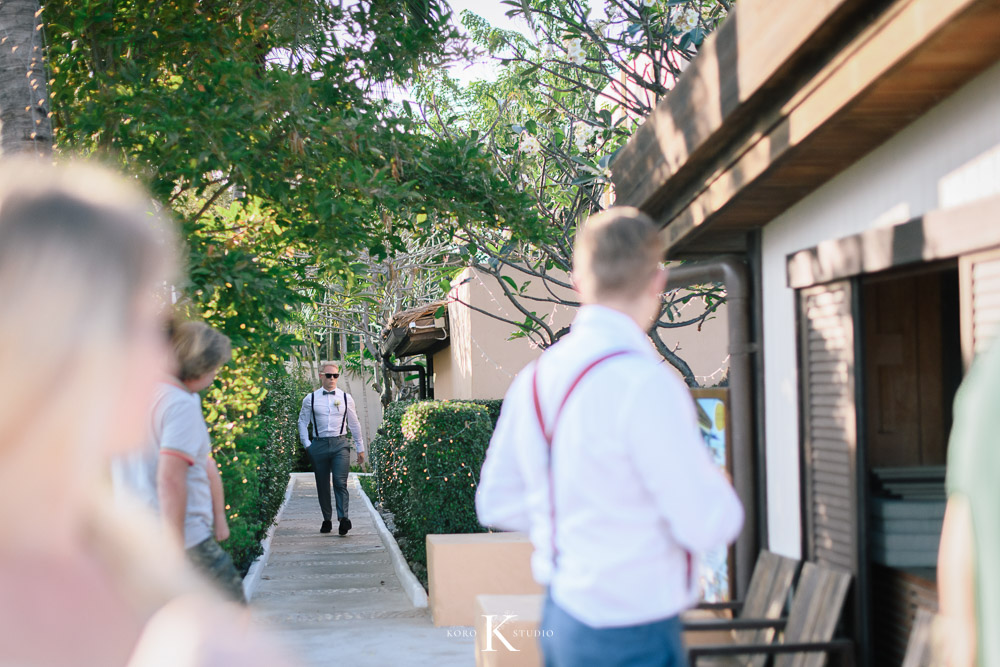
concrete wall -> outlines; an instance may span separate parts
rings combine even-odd
[[[763,228],[763,277],[764,343],[767,474],[767,503],[770,549],[787,556],[799,556],[801,544],[797,354],[794,291],[786,286],[786,256],[825,240],[845,237],[868,229],[896,224],[935,209],[951,207],[1000,193],[1000,64],[979,76],[891,140]]]
[[[527,338],[508,340],[515,327],[511,324],[472,310],[465,303],[510,320],[519,321],[525,319],[507,298],[494,277],[469,268],[454,281],[451,295],[454,299],[448,307],[450,346],[434,357],[435,397],[441,399],[502,398],[518,372],[541,353],[541,349]],[[535,302],[530,309],[544,315],[551,328],[558,329],[570,323],[575,310],[564,306],[540,302]],[[526,290],[527,295],[541,297],[548,293],[536,278]],[[528,278],[514,270],[510,270],[505,272],[519,285]],[[572,292],[565,291],[565,298],[576,298]]]
[[[508,340],[514,326],[474,311],[462,304],[468,304],[512,320],[523,320],[492,276],[468,268],[454,283],[453,295],[458,299],[448,305],[450,345],[434,356],[435,398],[442,399],[502,398],[518,372],[543,351],[526,338]],[[701,384],[711,386],[720,382],[727,369],[727,320],[725,306],[716,315],[705,323],[700,331],[694,326],[665,330],[662,339],[689,364]],[[532,310],[547,313],[547,320],[555,330],[569,324],[576,313],[576,308],[539,303],[533,303]],[[703,305],[691,302],[681,313],[682,317],[690,317],[699,313]],[[545,293],[542,285],[532,284],[526,292],[534,297]],[[509,275],[519,284],[526,278],[513,271]],[[567,291],[565,298],[576,299],[575,294]]]

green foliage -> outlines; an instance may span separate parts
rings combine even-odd
[[[261,449],[267,442],[267,434],[260,431],[238,437],[233,445],[216,451],[215,456],[222,474],[230,533],[230,539],[220,544],[230,553],[238,570],[244,573],[261,552],[260,543],[271,521],[265,524],[266,514],[263,506],[261,478],[259,465],[262,460]]]
[[[418,131],[419,118],[387,101],[387,86],[405,83],[440,58],[454,57],[457,40],[446,3],[436,0],[258,0],[205,3],[198,0],[57,0],[42,2],[55,149],[62,154],[96,155],[136,176],[179,221],[186,249],[185,278],[176,285],[185,297],[185,310],[231,336],[235,358],[204,397],[206,415],[234,510],[232,549],[244,564],[269,522],[275,484],[283,489],[282,469],[271,469],[289,450],[270,452],[279,433],[269,419],[268,393],[275,381],[262,370],[293,355],[302,341],[296,331],[310,302],[323,292],[306,271],[319,264],[323,278],[346,286],[356,274],[351,260],[362,251],[377,259],[405,247],[405,239],[431,234],[442,220],[475,218],[494,225],[531,223],[531,213],[523,196],[512,189],[473,140]]]
[[[377,488],[373,476],[369,475],[359,475],[358,478],[360,486],[369,499],[374,501],[377,497]]]
[[[503,399],[469,399],[468,402],[484,406],[487,410],[492,423],[492,428],[495,429],[497,421],[499,418],[503,403]]]
[[[306,266],[322,262],[325,274],[343,283],[352,275],[351,256],[364,249],[377,258],[403,246],[403,233],[426,234],[438,218],[473,217],[495,221],[523,217],[528,207],[504,183],[486,156],[472,149],[466,139],[441,139],[415,130],[413,114],[398,113],[384,98],[386,86],[405,81],[438,57],[453,55],[456,34],[445,3],[435,1],[353,2],[258,0],[205,4],[196,0],[115,2],[108,0],[43,2],[56,149],[62,153],[98,154],[139,177],[180,222],[187,247],[187,281],[178,286],[190,300],[192,313],[228,334],[242,351],[232,373],[248,377],[218,386],[243,392],[232,398],[248,410],[229,405],[222,412],[252,413],[261,396],[252,392],[259,384],[257,367],[293,353],[300,340],[289,332],[315,286],[306,277]],[[228,414],[225,434],[230,440],[241,432]]]
[[[377,257],[402,247],[401,232],[426,230],[439,217],[469,216],[496,221],[525,215],[521,200],[509,197],[487,157],[465,138],[438,138],[416,131],[413,116],[397,112],[384,98],[386,85],[407,80],[430,59],[451,54],[456,35],[445,3],[437,2],[303,2],[284,0],[215,3],[209,10],[196,0],[118,2],[86,0],[45,3],[57,142],[61,148],[87,152],[99,151],[142,175],[160,201],[168,203],[200,241],[191,245],[193,267],[202,267],[206,256],[214,259],[259,237],[291,253],[307,251],[347,268],[348,254],[367,248]],[[246,263],[233,276],[249,286],[259,269]],[[226,218],[239,224],[214,223],[219,203]],[[235,257],[226,267],[234,271],[246,258]],[[241,282],[228,280],[236,291]]]
[[[385,409],[382,422],[369,446],[369,455],[377,494],[371,497],[382,503],[389,511],[394,512],[406,506],[407,490],[403,484],[399,474],[404,464],[406,443],[403,436],[401,422],[406,411],[415,401],[404,400],[392,403]]]
[[[475,491],[493,427],[488,411],[484,406],[458,401],[427,401],[417,403],[406,410],[401,425],[405,446],[402,474],[408,491],[406,511],[397,516],[397,525],[406,539],[407,555],[420,563],[426,563],[425,535],[436,534],[482,532],[475,510]]]
[[[401,549],[408,559],[426,565],[425,537],[429,534],[481,532],[485,530],[477,521],[474,502],[481,469],[494,425],[489,409],[485,405],[463,401],[420,401],[394,404],[388,408],[378,441],[371,449],[377,461],[374,481],[378,498],[394,516]]]
[[[505,0],[509,15],[523,21],[524,33],[500,30],[470,11],[463,12],[462,21],[475,44],[487,52],[498,65],[496,80],[474,82],[464,87],[444,73],[423,77],[415,91],[433,130],[476,138],[508,180],[530,198],[541,220],[532,237],[473,221],[461,221],[454,237],[470,265],[491,276],[511,307],[509,314],[489,314],[511,326],[512,338],[528,337],[541,347],[549,347],[569,330],[553,327],[549,316],[555,305],[577,307],[569,275],[576,228],[589,216],[611,203],[611,172],[615,157],[660,100],[671,91],[687,61],[694,57],[707,35],[724,20],[733,3],[729,0],[605,0],[601,2],[550,0]],[[723,298],[719,285],[668,293],[652,338],[660,353],[694,385],[698,384],[689,367],[660,337],[660,330],[701,324],[713,315]],[[682,311],[694,299],[705,305]]]
[[[303,386],[281,368],[273,365],[262,373],[263,390],[266,394],[251,426],[230,440],[216,445],[214,455],[222,473],[231,537],[222,545],[232,556],[238,569],[245,572],[260,553],[260,542],[273,522],[281,505],[299,446],[296,425]]]

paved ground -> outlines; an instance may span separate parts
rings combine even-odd
[[[296,474],[293,491],[273,537],[270,556],[251,604],[255,619],[273,631],[307,666],[340,664],[352,667],[402,665],[444,667],[474,664],[473,639],[460,629],[434,628],[428,610],[414,608],[401,586],[360,493],[356,476],[352,475],[349,482],[352,529],[346,537],[338,536],[336,519],[331,535],[318,533],[322,519],[316,498],[316,487],[312,475]]]

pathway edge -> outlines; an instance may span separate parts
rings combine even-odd
[[[394,570],[405,592],[415,608],[428,608],[428,598],[426,592],[409,567],[405,558],[402,554],[395,539],[385,524],[382,518],[358,481],[357,485],[361,496],[365,503],[372,518],[380,538],[389,553]],[[352,476],[357,477],[357,473],[351,473]]]
[[[263,552],[252,564],[243,580],[243,586],[245,599],[250,602],[260,582],[262,573],[269,559],[272,539],[285,509],[292,494],[295,483],[295,473],[290,473],[284,499],[273,521],[261,543]]]

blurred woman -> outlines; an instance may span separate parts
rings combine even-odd
[[[163,289],[173,275],[175,242],[169,224],[153,214],[149,199],[123,179],[95,167],[76,165],[57,168],[6,158],[0,172],[0,623],[0,663],[7,665],[107,665],[264,663],[266,653],[243,636],[236,613],[215,598],[185,565],[182,553],[149,524],[127,515],[106,500],[104,477],[109,458],[143,440],[156,381],[167,371]]]

